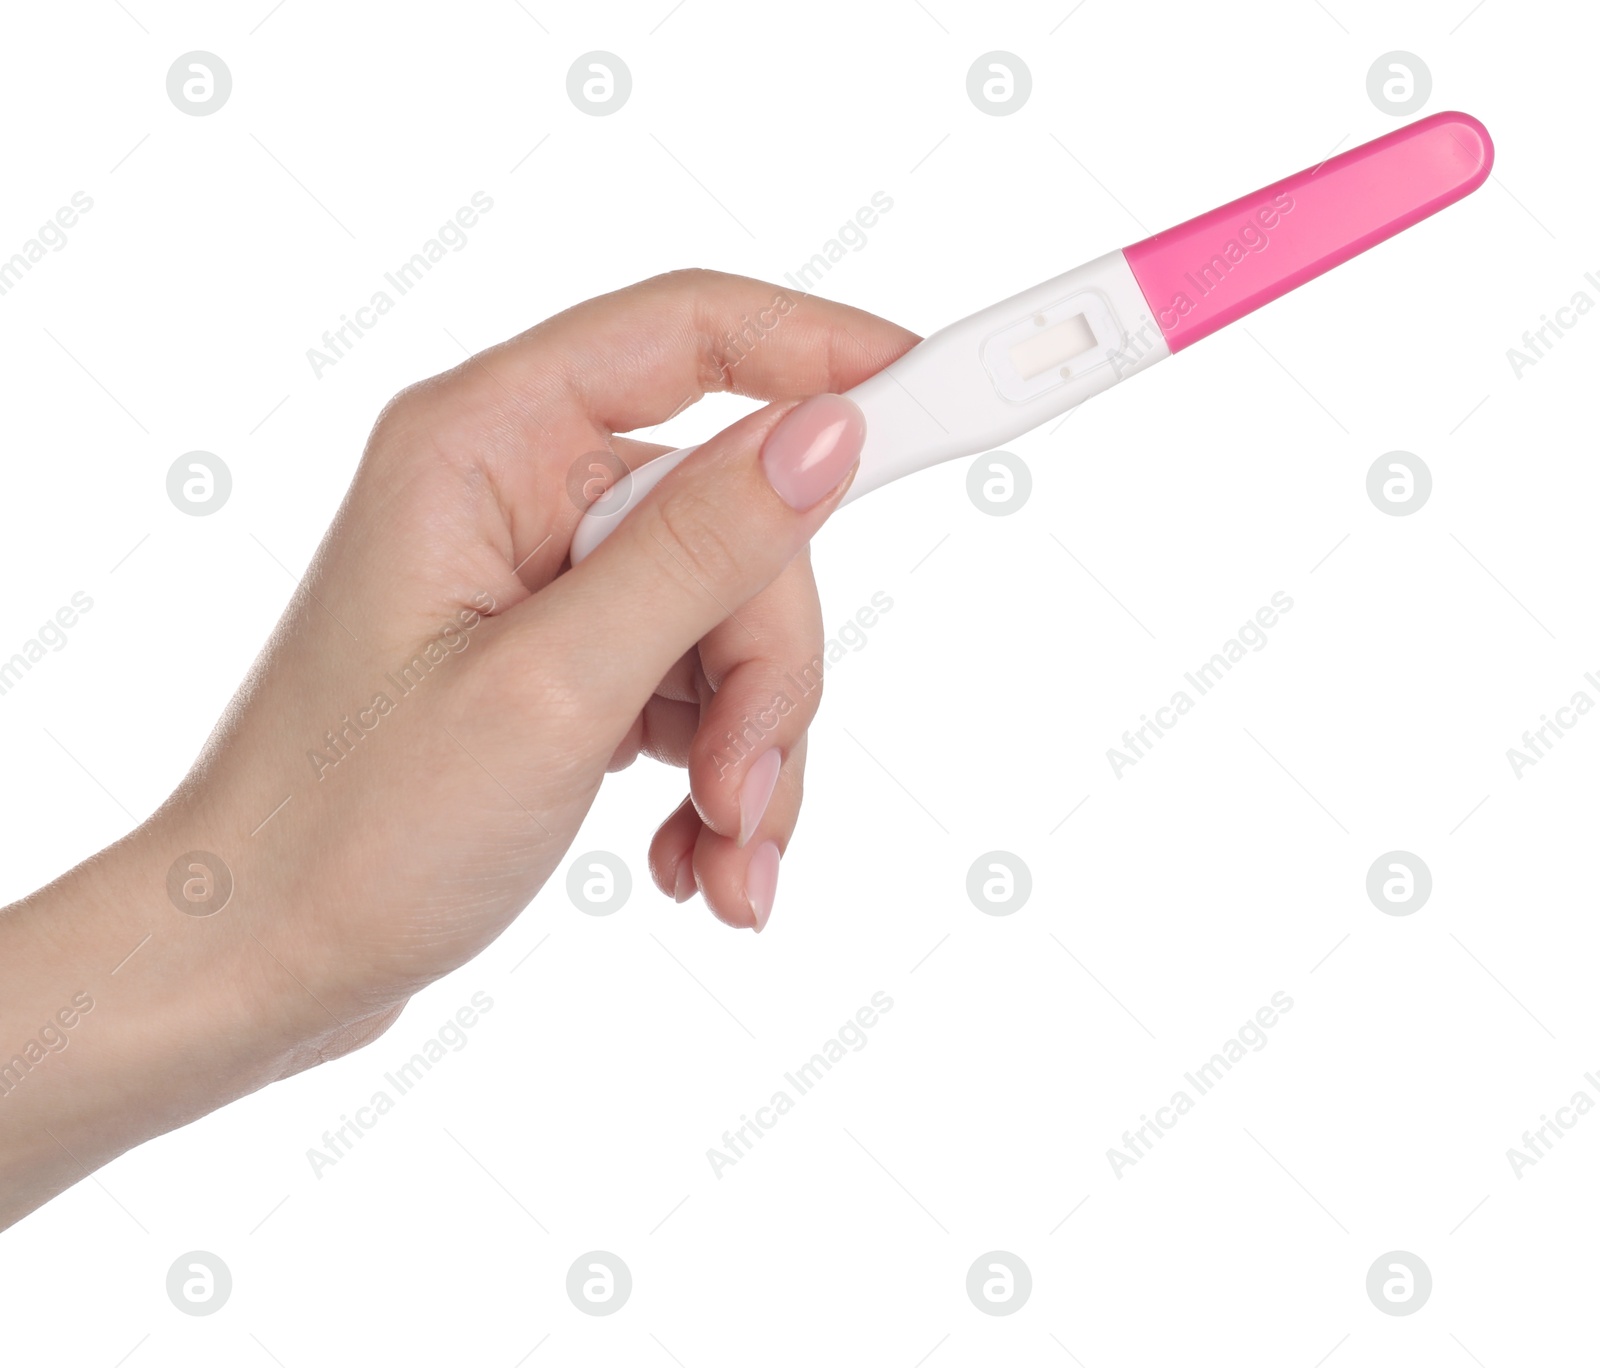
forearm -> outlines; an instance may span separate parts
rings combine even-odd
[[[161,817],[0,914],[0,1229],[9,1225],[121,1153],[319,1059],[318,1025],[294,999],[295,986],[254,934],[244,899],[218,916],[184,915],[168,899],[168,871],[177,855],[193,848],[170,818]]]

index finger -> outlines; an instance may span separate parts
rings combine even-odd
[[[710,392],[731,392],[767,400],[843,392],[886,366],[920,340],[916,334],[864,311],[767,282],[705,270],[681,269],[580,303],[484,353],[513,388],[521,382],[548,394],[554,381],[598,429],[608,434],[655,426]]]

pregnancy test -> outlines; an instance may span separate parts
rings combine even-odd
[[[1493,164],[1493,147],[1485,126],[1467,114],[1450,112],[1422,119],[1126,248],[1111,252],[939,330],[846,394],[866,415],[866,435],[858,470],[844,503],[937,462],[987,451],[1044,423],[1453,203],[1483,184]],[[571,561],[579,563],[663,477],[697,448],[690,446],[653,459],[624,477],[591,505],[577,527]]]

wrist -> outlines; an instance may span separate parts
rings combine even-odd
[[[124,1151],[359,1042],[360,1022],[347,1031],[329,1018],[268,947],[271,937],[256,928],[267,919],[242,896],[256,874],[240,860],[230,895],[208,910],[203,894],[217,875],[198,858],[217,833],[187,819],[181,804],[170,804],[142,827],[0,915],[0,1206],[0,1228]]]
[[[199,790],[186,785],[126,841],[125,865],[110,881],[113,887],[144,889],[150,938],[128,969],[149,949],[164,952],[153,957],[151,989],[159,1000],[188,999],[168,1028],[208,1037],[208,1049],[254,1078],[253,1088],[349,1051],[370,1040],[405,1002],[366,994],[348,972],[349,957],[326,939],[317,894],[324,882],[310,858],[296,846],[260,833],[262,802],[234,798],[220,782]]]

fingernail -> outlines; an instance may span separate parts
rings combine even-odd
[[[807,399],[785,416],[767,437],[762,449],[762,463],[766,476],[780,497],[795,510],[809,509],[839,485],[853,469],[859,457],[865,434],[865,417],[855,403],[837,394],[824,394]]]
[[[675,878],[675,902],[682,904],[694,895],[697,885],[692,869],[693,854],[685,856],[678,866]]]
[[[779,873],[780,855],[777,842],[767,841],[757,848],[749,864],[746,879],[747,896],[755,921],[754,929],[758,933],[763,930],[771,915]]]
[[[782,757],[777,748],[765,752],[751,765],[742,785],[739,798],[741,819],[738,846],[743,847],[755,832],[769,804],[781,769]]]

